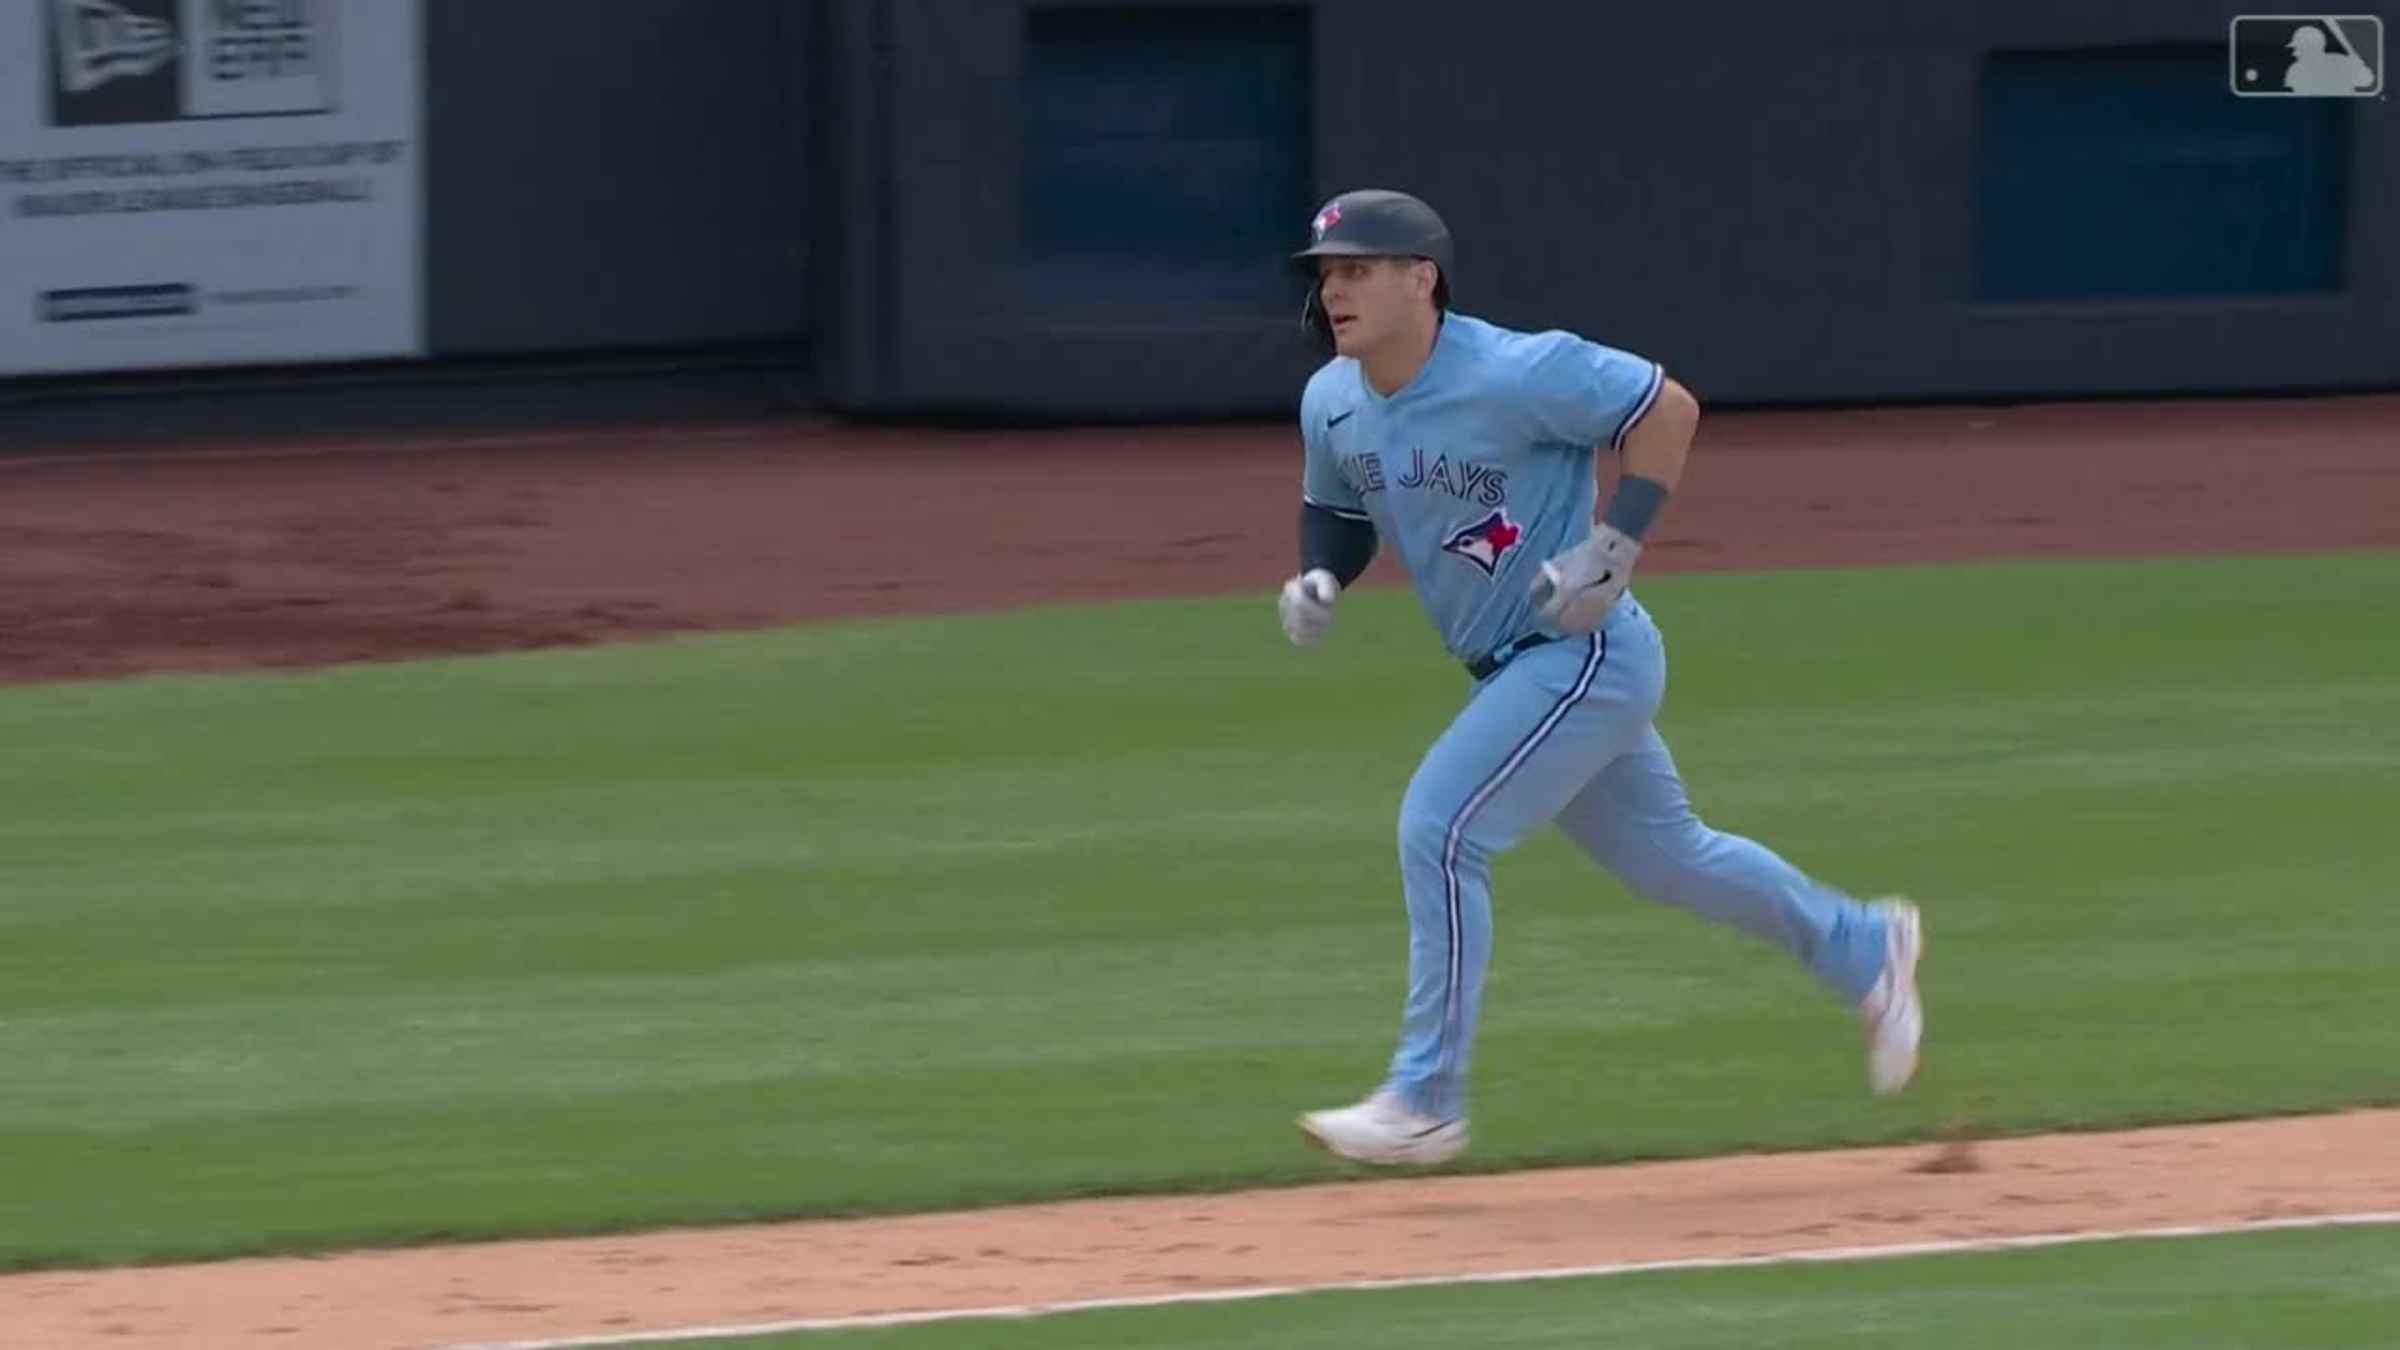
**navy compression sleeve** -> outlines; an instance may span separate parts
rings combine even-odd
[[[1302,502],[1299,523],[1299,551],[1301,572],[1322,568],[1332,573],[1345,589],[1366,570],[1376,552],[1379,538],[1372,522],[1347,517],[1311,503]]]

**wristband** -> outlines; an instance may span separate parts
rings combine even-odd
[[[1670,493],[1664,485],[1650,478],[1628,474],[1621,477],[1601,517],[1602,522],[1639,542]]]

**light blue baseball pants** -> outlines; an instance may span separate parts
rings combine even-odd
[[[1399,819],[1399,852],[1410,931],[1409,975],[1400,1042],[1386,1083],[1416,1110],[1442,1119],[1461,1115],[1492,935],[1490,862],[1540,824],[1553,819],[1578,846],[1636,894],[1735,927],[1783,948],[1852,1005],[1874,985],[1885,960],[1885,924],[1876,910],[1814,879],[1754,841],[1712,830],[1695,816],[1666,745],[1653,724],[1667,682],[1664,643],[1651,617],[1629,595],[1618,601],[1601,631],[1529,649],[1475,688],[1466,705],[1427,753],[1407,789]]]

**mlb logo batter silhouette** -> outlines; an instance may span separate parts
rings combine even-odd
[[[2229,80],[2233,93],[2246,97],[2375,97],[2383,93],[2385,54],[2382,19],[2373,15],[2244,15],[2233,19],[2229,37]]]

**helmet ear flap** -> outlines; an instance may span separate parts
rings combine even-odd
[[[1321,299],[1321,281],[1312,281],[1305,299],[1301,319],[1302,327],[1319,349],[1330,354],[1336,348],[1330,322]]]

